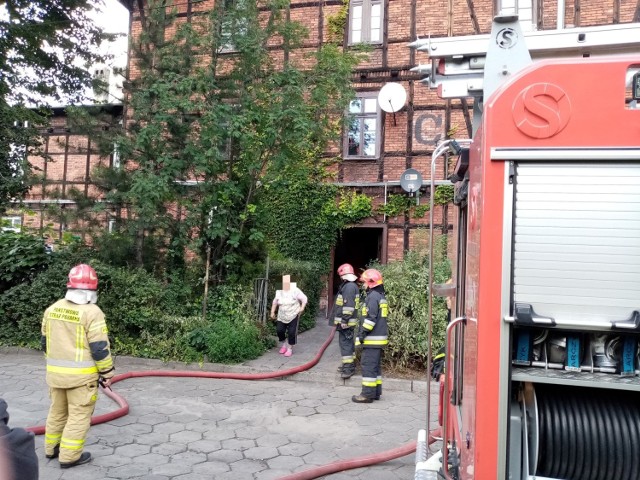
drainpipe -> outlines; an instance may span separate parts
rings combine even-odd
[[[564,29],[565,27],[564,21],[565,15],[565,0],[558,0],[557,9],[557,29]]]
[[[387,204],[387,197],[388,187],[387,182],[385,182],[384,189],[384,204],[385,208]],[[383,223],[387,222],[386,221],[386,209],[384,210],[383,219]]]

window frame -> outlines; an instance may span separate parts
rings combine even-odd
[[[12,232],[17,233],[21,232],[22,228],[22,217],[18,215],[6,215],[1,217],[2,222],[0,225],[0,230],[3,232]],[[8,225],[3,225],[8,222]]]
[[[349,2],[348,31],[348,45],[354,45],[364,43],[366,44],[377,45],[383,44],[384,40],[385,2],[384,0],[352,0]],[[375,41],[371,41],[371,16],[373,5],[380,5],[380,39]],[[353,18],[353,8],[361,5],[362,11],[361,40],[357,41],[353,41],[353,26],[352,22]]]
[[[376,113],[366,113],[362,112],[358,114],[351,113],[348,106],[346,113],[347,118],[354,117],[358,119],[366,119],[375,118],[376,122],[375,139],[375,155],[349,155],[349,136],[350,132],[349,121],[347,123],[343,137],[342,157],[346,160],[378,160],[381,155],[382,115],[380,107],[377,100],[378,95],[378,91],[368,91],[364,92],[357,92],[353,100],[359,99],[363,99],[362,103],[364,107],[364,99],[374,99],[376,103]],[[360,138],[362,144],[362,136],[365,132],[361,129]]]
[[[235,9],[238,2],[243,1],[244,0],[224,0],[224,16],[220,24],[220,53],[231,53],[238,52],[238,48],[233,42],[234,32],[241,32],[243,29],[245,35],[247,33],[249,26],[249,22],[247,18],[243,16],[244,22],[239,21],[234,12],[230,17],[226,13],[231,9]]]
[[[537,30],[537,14],[538,0],[508,0],[510,4],[513,1],[513,6],[504,7],[503,5],[507,0],[495,0],[495,11],[499,14],[503,13],[506,14],[518,14],[519,18],[521,9],[531,10],[531,20],[520,20],[520,24],[523,31],[533,31]],[[527,5],[520,5],[525,4]]]

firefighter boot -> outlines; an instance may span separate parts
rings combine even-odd
[[[359,395],[355,396],[352,396],[352,402],[357,403],[372,403],[373,401],[373,399],[366,397],[361,394]]]
[[[344,365],[342,369],[341,378],[346,379],[347,379],[353,376],[355,372],[355,365],[352,363],[348,363]]]
[[[73,467],[79,465],[85,464],[91,461],[91,453],[87,452],[83,452],[79,458],[78,460],[71,462],[65,462],[67,463],[60,462],[60,467],[64,469]]]
[[[56,445],[53,450],[53,453],[51,454],[47,454],[44,456],[48,459],[53,459],[58,457],[59,456],[60,446],[58,445]]]

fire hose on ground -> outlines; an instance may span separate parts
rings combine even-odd
[[[326,349],[334,338],[336,329],[334,326],[329,336],[313,359],[308,362],[292,368],[272,372],[250,373],[183,371],[164,370],[132,371],[114,376],[111,381],[112,385],[125,379],[147,377],[184,377],[207,378],[239,380],[261,380],[277,378],[288,376],[310,369],[318,363]],[[310,480],[329,474],[351,469],[360,468],[388,461],[408,455],[416,451],[416,440],[394,449],[319,466],[283,477],[279,480]],[[108,413],[92,417],[91,426],[111,421],[129,414],[129,405],[123,397],[110,389],[103,389],[106,395],[118,404],[118,409]],[[45,434],[45,426],[34,426],[26,429],[37,435]],[[435,431],[429,434],[428,441],[430,445],[440,434]]]

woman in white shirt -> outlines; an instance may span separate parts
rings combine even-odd
[[[279,352],[286,357],[292,356],[292,348],[296,343],[297,331],[299,319],[305,308],[308,300],[306,295],[293,283],[290,283],[290,276],[286,274],[283,278],[283,290],[276,290],[276,295],[272,303],[271,312],[271,318],[276,320],[276,309],[277,311],[277,317],[276,330],[279,340],[282,344]]]

